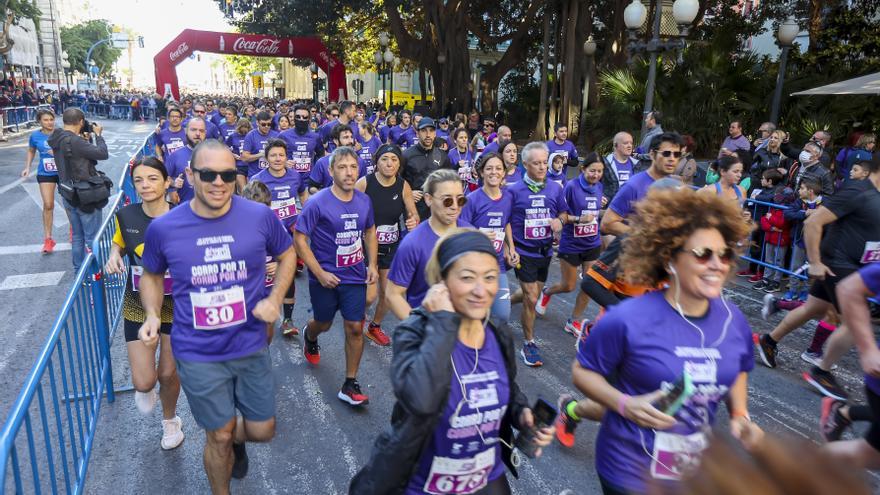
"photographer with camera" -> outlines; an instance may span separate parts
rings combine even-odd
[[[112,182],[104,174],[96,169],[97,161],[108,159],[109,155],[105,141],[101,135],[103,130],[100,124],[87,122],[81,109],[73,107],[64,111],[62,117],[63,129],[56,129],[48,139],[48,143],[52,148],[60,179],[59,189],[72,229],[72,257],[74,269],[78,271],[85,256],[85,247],[90,245],[96,236],[102,220],[102,208],[108,204]],[[90,143],[93,135],[95,144]]]

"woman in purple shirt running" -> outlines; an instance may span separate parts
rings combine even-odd
[[[696,468],[716,418],[718,405],[724,401],[730,414],[730,433],[750,448],[762,435],[761,429],[751,422],[748,412],[748,373],[754,366],[751,328],[741,311],[722,296],[722,288],[736,261],[736,244],[747,235],[751,227],[734,202],[686,189],[651,191],[636,207],[636,215],[629,217],[631,232],[625,241],[620,263],[629,282],[655,286],[666,280],[669,288],[627,300],[609,310],[588,336],[580,341],[572,378],[578,390],[606,409],[596,442],[596,469],[605,495],[646,493],[651,485],[659,484],[674,490],[682,477]],[[572,400],[561,407],[576,420],[576,405]],[[613,385],[605,377],[616,376]]]

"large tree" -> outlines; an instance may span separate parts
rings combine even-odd
[[[70,26],[63,26],[60,30],[60,35],[62,47],[68,54],[72,69],[86,74],[87,54],[90,47],[95,43],[101,40],[108,39],[111,35],[111,26],[107,20],[97,19]],[[100,74],[109,74],[113,70],[113,65],[121,55],[121,50],[113,47],[110,43],[102,43],[93,50],[91,56],[98,68]]]
[[[9,36],[9,29],[11,25],[16,25],[23,19],[31,19],[39,29],[39,19],[42,14],[40,10],[33,1],[25,0],[0,0],[0,9],[2,28],[2,33],[0,33],[0,55],[8,53],[12,49],[13,43]]]

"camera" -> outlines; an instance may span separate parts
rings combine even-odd
[[[90,123],[87,119],[83,119],[83,126],[81,132],[82,133],[93,133],[93,129],[91,121]]]

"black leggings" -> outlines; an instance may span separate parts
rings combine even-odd
[[[502,475],[502,476],[488,483],[486,487],[474,494],[476,495],[510,495],[511,493],[510,487],[507,480],[506,475]]]
[[[602,490],[603,495],[631,495],[631,493],[621,488],[615,486],[611,484],[599,476],[599,479]]]
[[[607,309],[621,302],[614,292],[610,291],[597,281],[588,275],[582,279],[581,286],[581,290],[594,301],[604,309]]]

